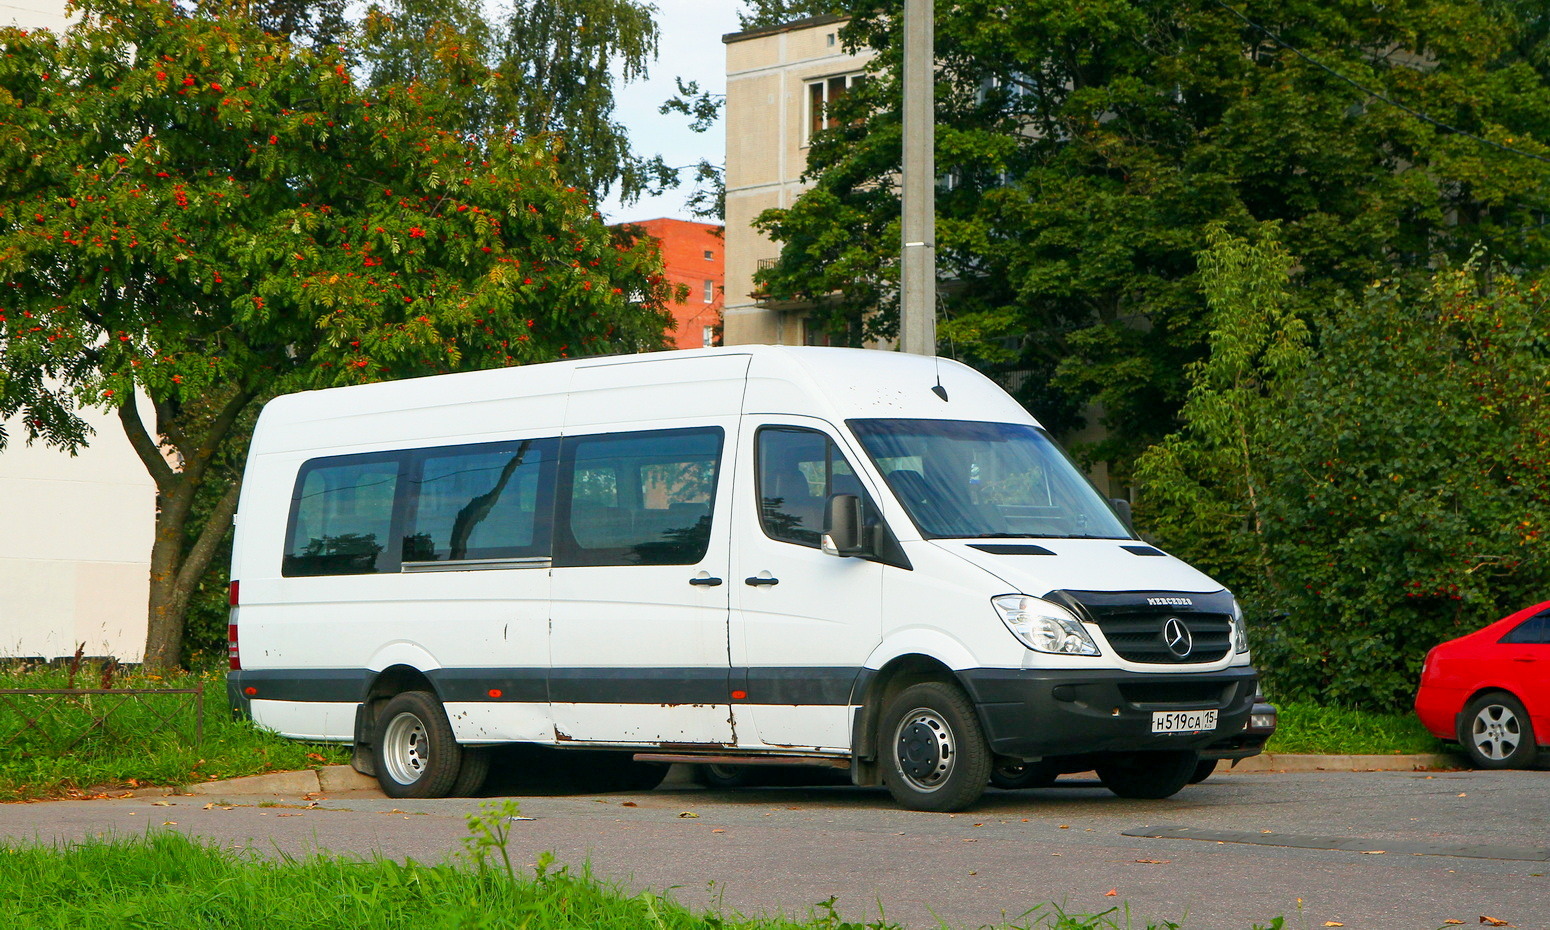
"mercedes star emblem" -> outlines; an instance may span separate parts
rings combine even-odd
[[[1180,619],[1173,617],[1165,621],[1162,630],[1162,639],[1171,653],[1178,658],[1182,659],[1188,657],[1193,648],[1192,637],[1188,629]]]

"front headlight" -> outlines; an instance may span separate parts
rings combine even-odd
[[[992,602],[1004,624],[1029,649],[1042,653],[1095,656],[1102,654],[1081,622],[1069,612],[1057,605],[1039,598],[1016,594],[993,597]]]
[[[1248,653],[1249,647],[1246,626],[1241,608],[1234,597],[1232,604],[1232,640],[1235,654]]]

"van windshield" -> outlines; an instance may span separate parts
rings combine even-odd
[[[914,419],[854,419],[847,422],[895,496],[899,499],[922,534],[929,538],[1134,538],[1108,504],[1043,430],[1020,424]]]

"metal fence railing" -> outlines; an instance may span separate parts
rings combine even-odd
[[[0,752],[29,754],[33,752],[66,753],[110,748],[130,742],[141,743],[161,737],[188,737],[196,749],[203,740],[203,686],[191,688],[126,688],[0,689]]]

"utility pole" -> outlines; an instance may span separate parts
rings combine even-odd
[[[905,0],[904,15],[901,297],[900,346],[904,352],[936,356],[936,302],[934,120],[934,19],[933,0]]]

